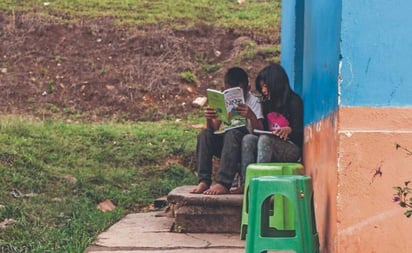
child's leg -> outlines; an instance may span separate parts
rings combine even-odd
[[[217,184],[211,186],[210,189],[204,192],[206,194],[224,194],[229,193],[234,177],[238,169],[240,162],[241,143],[244,135],[246,134],[245,129],[241,128],[237,129],[233,129],[225,133],[224,136],[222,151],[221,155],[220,164],[217,174]]]
[[[258,145],[257,162],[295,162],[299,160],[301,156],[301,150],[298,146],[293,143],[281,139],[275,136],[261,135],[259,138]]]
[[[256,163],[257,159],[257,150],[258,136],[251,134],[245,135],[242,141],[241,158],[241,170],[243,178],[242,183],[243,186],[245,182],[246,172],[247,166],[252,163]]]
[[[212,130],[208,129],[203,129],[197,137],[196,160],[198,175],[199,185],[190,192],[195,193],[202,193],[209,188],[212,181],[211,179],[212,171],[212,159],[214,155],[220,155],[221,149],[222,149],[223,137],[222,135],[215,135]]]
[[[258,136],[252,134],[248,134],[243,137],[242,141],[241,150],[241,180],[238,185],[235,189],[230,190],[231,193],[236,194],[241,194],[244,192],[244,188],[246,175],[246,170],[248,165],[252,163],[256,163],[257,152],[257,148]]]

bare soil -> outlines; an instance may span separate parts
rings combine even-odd
[[[247,60],[241,57],[243,51],[253,42],[258,48],[279,42],[279,38],[253,35],[253,31],[217,28],[209,25],[199,24],[191,28],[176,30],[167,24],[137,27],[113,25],[113,20],[109,17],[92,20],[83,20],[68,24],[57,23],[34,15],[25,14],[7,15],[0,12],[0,114],[32,115],[41,119],[52,117],[74,120],[98,121],[103,120],[156,120],[168,118],[185,118],[188,114],[199,112],[199,108],[192,105],[192,101],[199,96],[204,96],[207,87],[220,88],[223,84],[223,76],[226,68],[237,65],[244,68],[249,72],[251,84],[257,73],[267,62],[267,55],[257,54]],[[196,82],[189,82],[180,76],[185,70],[195,74]],[[212,66],[221,66],[216,71]]]

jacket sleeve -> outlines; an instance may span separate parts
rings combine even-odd
[[[289,137],[293,143],[294,142],[297,145],[302,148],[303,142],[303,102],[301,98],[296,94],[293,94],[290,101],[289,106],[289,123],[292,130],[291,135],[290,133]]]

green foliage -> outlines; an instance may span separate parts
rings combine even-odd
[[[204,73],[208,74],[213,73],[217,71],[222,68],[221,64],[203,64],[205,65],[201,65],[201,69],[203,72]]]
[[[397,192],[394,194],[393,201],[397,203],[398,203],[400,207],[405,208],[407,209],[404,214],[409,219],[412,215],[412,199],[411,195],[412,193],[412,189],[407,185],[409,185],[411,181],[405,181],[403,187],[397,186],[392,188]]]
[[[180,76],[184,82],[191,83],[197,83],[198,81],[195,74],[189,70],[185,70],[187,71],[183,71],[180,75]]]
[[[256,45],[256,43],[252,41],[249,41],[243,45],[243,49],[241,53],[241,58],[245,60],[249,60],[254,58],[257,52]]]
[[[41,122],[25,118],[8,117],[2,116],[0,122],[0,197],[0,220],[13,219],[16,223],[0,230],[0,252],[82,252],[99,233],[129,212],[137,212],[139,208],[152,203],[155,198],[163,196],[179,185],[196,183],[195,175],[192,173],[193,161],[187,158],[193,157],[197,130],[186,126],[196,121],[184,122],[154,122],[116,124],[111,122],[105,123],[76,124],[50,120]],[[104,213],[96,209],[97,204],[107,199],[111,200],[117,207],[113,212]],[[170,158],[180,159],[183,163],[165,163]]]
[[[219,63],[215,63],[213,58],[210,58],[203,54],[200,54],[196,56],[196,62],[199,64],[202,74],[210,74],[215,72],[222,68],[222,65]],[[219,53],[220,55],[220,52]]]
[[[2,0],[0,3],[0,9],[9,12],[18,11],[31,12],[35,11],[40,15],[54,19],[57,21],[68,22],[78,19],[95,18],[102,16],[109,16],[113,18],[113,22],[120,24],[128,24],[132,25],[141,24],[151,24],[168,23],[178,27],[189,27],[199,22],[225,27],[254,30],[258,34],[274,34],[278,29],[280,22],[280,12],[281,0],[270,0],[266,1],[252,0],[245,1],[245,4],[238,4],[237,1],[203,0],[192,1],[182,0],[164,0],[160,1],[146,0],[130,0],[124,1],[102,0],[58,0],[50,1],[28,0],[23,1],[15,0]],[[60,18],[58,13],[65,13],[65,19]]]
[[[274,62],[279,63],[280,61],[280,46],[281,45],[277,44],[272,46],[267,46],[258,48],[257,53],[257,54],[262,56],[267,62],[274,63]]]
[[[56,85],[54,80],[51,79],[47,81],[48,87],[48,92],[49,94],[53,94],[54,93],[56,89]]]
[[[278,64],[280,61],[280,45],[260,46],[256,45],[256,43],[252,41],[248,41],[243,45],[237,60],[240,62],[245,61],[252,60],[256,58],[258,56],[260,57],[269,63],[277,62]]]
[[[404,214],[409,219],[412,215],[412,196],[411,198],[412,192],[412,188],[408,187],[411,182],[412,181],[405,181],[403,187],[399,186],[392,187],[396,192],[393,197],[393,201],[399,204],[400,207],[405,208],[407,209]],[[412,151],[405,147],[397,143],[395,145],[396,150],[400,150],[404,152],[408,156],[412,156]]]

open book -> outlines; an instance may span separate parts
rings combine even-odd
[[[271,131],[263,130],[255,129],[252,131],[256,134],[264,134],[273,135],[273,132]]]
[[[215,133],[223,133],[230,129],[241,127],[246,125],[246,118],[238,114],[235,107],[239,104],[244,104],[245,102],[244,98],[243,91],[240,87],[234,87],[221,91],[211,89],[207,89],[208,104],[210,108],[215,108],[218,114],[218,119],[222,122],[221,126],[219,130],[215,131]]]

